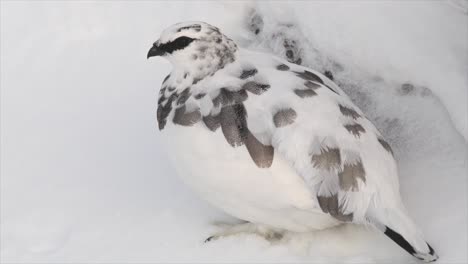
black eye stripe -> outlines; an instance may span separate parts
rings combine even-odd
[[[196,39],[193,39],[188,37],[182,36],[170,42],[163,44],[159,45],[159,48],[163,50],[168,53],[171,53],[175,51],[176,50],[184,49],[186,47],[192,42]]]

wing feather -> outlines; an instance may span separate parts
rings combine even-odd
[[[258,71],[254,78],[258,77],[266,80],[270,88],[262,93],[257,93],[244,102],[249,131],[253,136],[269,134],[274,157],[284,159],[304,180],[314,197],[317,209],[343,222],[365,222],[366,211],[374,196],[378,185],[389,185],[389,189],[396,190],[391,178],[396,171],[395,164],[389,146],[372,124],[341,90],[326,77],[312,70],[291,64],[279,67],[275,64],[270,66],[258,67]],[[384,160],[380,165],[375,160]]]

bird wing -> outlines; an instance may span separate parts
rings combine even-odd
[[[226,87],[210,90],[212,104],[208,111],[202,109],[203,121],[208,128],[216,128],[220,126],[228,143],[234,147],[245,145],[253,161],[259,168],[268,169],[277,157],[285,160],[302,178],[314,197],[318,209],[341,221],[361,222],[365,220],[365,214],[370,203],[379,203],[398,199],[398,185],[396,167],[389,144],[384,140],[376,128],[336,85],[324,76],[310,69],[287,63],[279,59],[261,56],[253,62],[251,53],[248,62],[237,61],[238,68],[230,71],[228,76],[236,75],[236,80],[225,82],[229,78],[222,76],[224,83],[230,83]],[[219,83],[215,74],[211,83]]]

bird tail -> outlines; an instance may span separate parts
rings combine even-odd
[[[381,221],[373,219],[370,219],[374,226],[381,231],[392,240],[411,255],[423,261],[428,262],[436,261],[438,257],[434,250],[425,240],[420,230],[408,216],[403,212],[386,213],[385,221]]]

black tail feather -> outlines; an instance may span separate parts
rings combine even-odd
[[[415,249],[404,237],[387,226],[385,226],[386,228],[384,234],[394,241],[397,244],[406,251],[413,256],[421,260],[427,261],[427,260],[420,257],[419,254]],[[435,258],[432,260],[429,261],[431,262],[436,261],[438,257],[435,255],[435,251],[433,249],[430,245],[426,243],[430,250],[429,255],[433,256]]]

